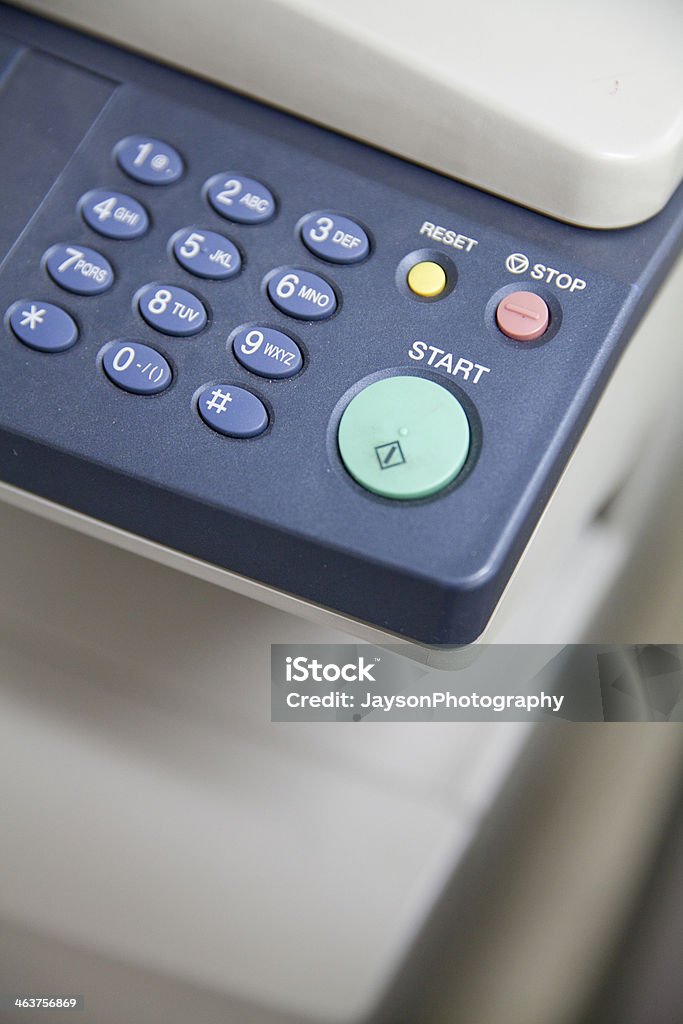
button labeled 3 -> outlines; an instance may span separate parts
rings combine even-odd
[[[338,264],[352,264],[361,262],[368,256],[370,249],[369,239],[363,228],[353,220],[333,211],[321,211],[307,216],[301,226],[300,232],[302,240],[308,249],[321,259]]]

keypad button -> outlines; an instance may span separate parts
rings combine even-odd
[[[51,247],[45,254],[44,259],[48,273],[59,286],[73,293],[84,295],[91,295],[103,292],[110,288],[114,280],[114,272],[108,260],[95,250],[84,246],[72,246],[62,243]]]
[[[533,341],[540,338],[548,328],[550,317],[548,305],[540,295],[527,291],[517,291],[505,296],[498,305],[496,313],[496,322],[501,332],[509,338],[521,342]]]
[[[270,299],[277,308],[288,315],[301,320],[322,320],[332,315],[337,307],[336,293],[330,283],[319,275],[298,268],[286,267],[276,271],[267,281],[267,291]]]
[[[149,224],[148,212],[138,201],[122,193],[103,190],[91,190],[82,197],[79,204],[81,214],[88,225],[99,234],[115,239],[131,239],[139,237],[147,231]]]
[[[153,283],[144,287],[138,295],[138,306],[141,316],[151,327],[165,334],[181,337],[191,336],[202,330],[207,322],[207,311],[200,299],[192,293],[174,285]]]
[[[208,200],[215,211],[227,219],[244,224],[257,224],[268,220],[275,214],[276,204],[274,196],[264,184],[254,179],[232,172],[227,172],[215,175],[207,181],[205,187]]]
[[[237,360],[248,370],[260,376],[272,379],[284,379],[298,373],[304,363],[300,348],[294,340],[284,332],[265,326],[246,326],[239,329],[233,337],[232,347]]]
[[[211,231],[186,228],[174,234],[172,241],[172,249],[177,262],[191,273],[202,278],[215,279],[225,279],[237,275],[241,268],[241,256],[236,246],[224,235]]]
[[[461,404],[449,390],[434,381],[416,376],[402,375],[380,379],[367,386],[353,398],[343,413],[338,430],[339,451],[345,467],[358,483],[366,489],[384,497],[400,500],[425,498],[440,492],[455,479],[465,464],[470,446],[470,429],[467,416]]]
[[[121,140],[115,147],[114,154],[121,169],[129,176],[141,183],[158,186],[171,184],[180,178],[184,169],[183,161],[179,153],[170,145],[160,140],[142,135],[132,135]]]
[[[214,430],[226,436],[238,438],[254,437],[264,432],[268,425],[269,419],[265,404],[255,395],[246,389],[227,383],[207,385],[197,399],[197,409],[204,422]]]
[[[23,300],[13,304],[8,311],[8,317],[11,328],[17,339],[29,347],[42,352],[61,352],[73,346],[78,338],[78,329],[72,317],[58,306],[48,302]]]
[[[157,394],[167,389],[172,380],[172,370],[164,356],[152,347],[132,340],[109,343],[102,351],[102,366],[108,378],[121,389],[134,394],[143,395]]]
[[[369,255],[370,245],[367,234],[359,224],[349,218],[332,211],[320,211],[307,216],[301,226],[300,232],[302,240],[309,250],[321,259],[338,264],[354,264],[362,261]]]

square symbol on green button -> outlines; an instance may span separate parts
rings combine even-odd
[[[465,411],[453,393],[438,383],[422,377],[401,375],[380,379],[367,386],[353,398],[342,415],[338,432],[339,451],[344,465],[353,478],[367,490],[387,498],[405,500],[429,497],[444,489],[458,476],[466,461],[470,446],[470,427]]]
[[[393,466],[404,464],[406,460],[401,447],[400,442],[396,440],[383,445],[376,446],[375,450],[381,469],[387,469]]]

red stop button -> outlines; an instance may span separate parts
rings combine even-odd
[[[518,291],[506,295],[498,305],[496,313],[496,321],[499,328],[508,338],[522,342],[537,340],[544,334],[548,327],[550,316],[548,306],[542,297],[533,292],[525,291]]]

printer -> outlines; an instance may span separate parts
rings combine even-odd
[[[595,983],[673,799],[683,743],[670,725],[633,734],[608,726],[535,730],[525,723],[272,724],[267,691],[271,644],[385,644],[428,669],[465,671],[479,651],[536,645],[671,642],[680,626],[683,348],[679,343],[683,224],[683,9],[672,0],[581,3],[551,10],[544,4],[303,0],[148,0],[34,0],[0,8],[1,242],[0,449],[0,661],[8,883],[0,888],[0,989],[79,991],[94,1024],[126,1020],[336,1024],[402,1020],[570,1021]],[[471,899],[489,886],[497,917]],[[505,833],[518,835],[502,872]]]

